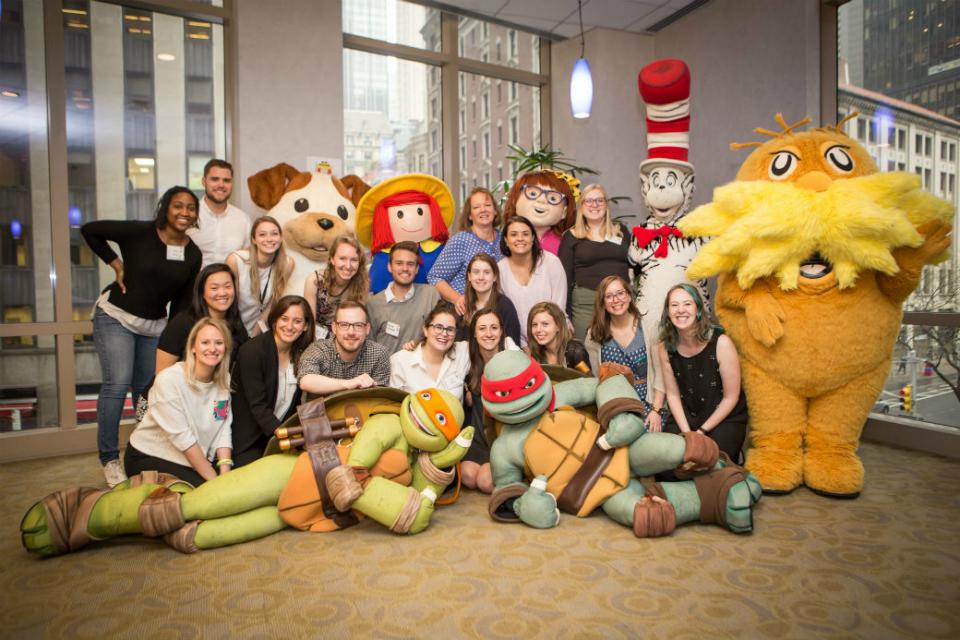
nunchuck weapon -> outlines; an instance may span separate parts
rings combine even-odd
[[[354,437],[360,430],[363,422],[359,416],[351,416],[340,420],[333,420],[329,422],[331,432],[321,435],[321,439],[336,440],[348,437]],[[304,426],[282,426],[277,428],[274,433],[278,440],[278,445],[282,451],[286,451],[303,446],[305,442],[304,433]]]

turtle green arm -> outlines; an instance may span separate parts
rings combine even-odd
[[[563,406],[580,407],[590,405],[596,401],[598,381],[596,378],[580,378],[561,382],[554,385],[555,399],[556,399],[555,406]]]
[[[615,448],[628,446],[646,433],[646,429],[643,418],[635,413],[629,411],[614,416],[608,423],[606,432],[601,438],[603,448]],[[596,401],[599,410],[607,402],[628,400],[641,401],[635,389],[624,376],[617,376],[608,378],[598,385],[596,392]]]
[[[378,414],[372,416],[366,421],[354,440],[346,464],[372,468],[387,449],[398,449],[407,454],[409,448],[407,442],[403,436],[398,415],[393,414]]]

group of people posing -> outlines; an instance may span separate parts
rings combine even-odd
[[[424,278],[417,243],[401,240],[389,249],[388,265],[391,281],[379,292],[371,293],[365,249],[352,234],[339,236],[330,247],[328,264],[306,280],[303,295],[284,295],[294,264],[284,251],[281,225],[268,215],[253,220],[228,202],[232,187],[232,166],[214,159],[204,168],[204,198],[181,186],[164,193],[153,221],[95,221],[84,225],[81,232],[91,248],[117,275],[99,298],[94,309],[94,340],[104,376],[97,407],[98,445],[107,483],[112,486],[141,471],[157,469],[197,485],[261,457],[272,433],[304,400],[345,390],[388,385],[409,392],[431,387],[446,390],[463,402],[467,423],[476,427],[475,438],[460,468],[463,484],[489,493],[493,488],[488,449],[494,432],[486,423],[479,389],[484,365],[499,351],[523,349],[539,363],[578,371],[569,375],[600,375],[602,370],[625,374],[647,406],[646,424],[650,431],[702,431],[733,459],[738,460],[748,422],[737,354],[732,342],[714,325],[699,289],[686,283],[674,286],[665,298],[655,353],[649,353],[631,283],[631,232],[611,218],[605,190],[597,183],[583,188],[574,225],[559,238],[540,238],[532,222],[519,214],[504,218],[491,192],[475,187],[465,202],[455,231]],[[120,462],[118,430],[128,390],[139,400],[137,425]],[[526,186],[521,197],[555,205],[567,195],[544,187]],[[649,358],[658,359],[664,389],[648,388]]]

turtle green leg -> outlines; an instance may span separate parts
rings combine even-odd
[[[427,491],[420,493],[415,489],[382,477],[375,477],[370,480],[359,498],[353,503],[352,508],[398,533],[418,533],[428,526],[434,510],[434,503]]]
[[[194,542],[199,549],[211,549],[246,542],[268,536],[281,530],[287,526],[280,517],[276,505],[263,506],[238,514],[201,522],[197,529]]]
[[[626,487],[609,498],[602,504],[602,508],[606,515],[622,525],[630,527],[633,522],[635,505],[646,493],[642,484],[637,479],[631,479]]]
[[[683,463],[686,446],[684,438],[676,434],[648,432],[633,442],[628,449],[631,470],[637,476],[648,476],[678,467]]]

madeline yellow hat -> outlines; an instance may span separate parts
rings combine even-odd
[[[424,174],[404,174],[386,180],[372,187],[361,199],[357,205],[356,237],[366,247],[371,247],[373,231],[373,217],[376,206],[384,198],[395,193],[411,190],[420,191],[429,195],[434,198],[439,206],[443,220],[449,229],[451,225],[455,214],[455,205],[451,191],[443,181],[433,176]]]

